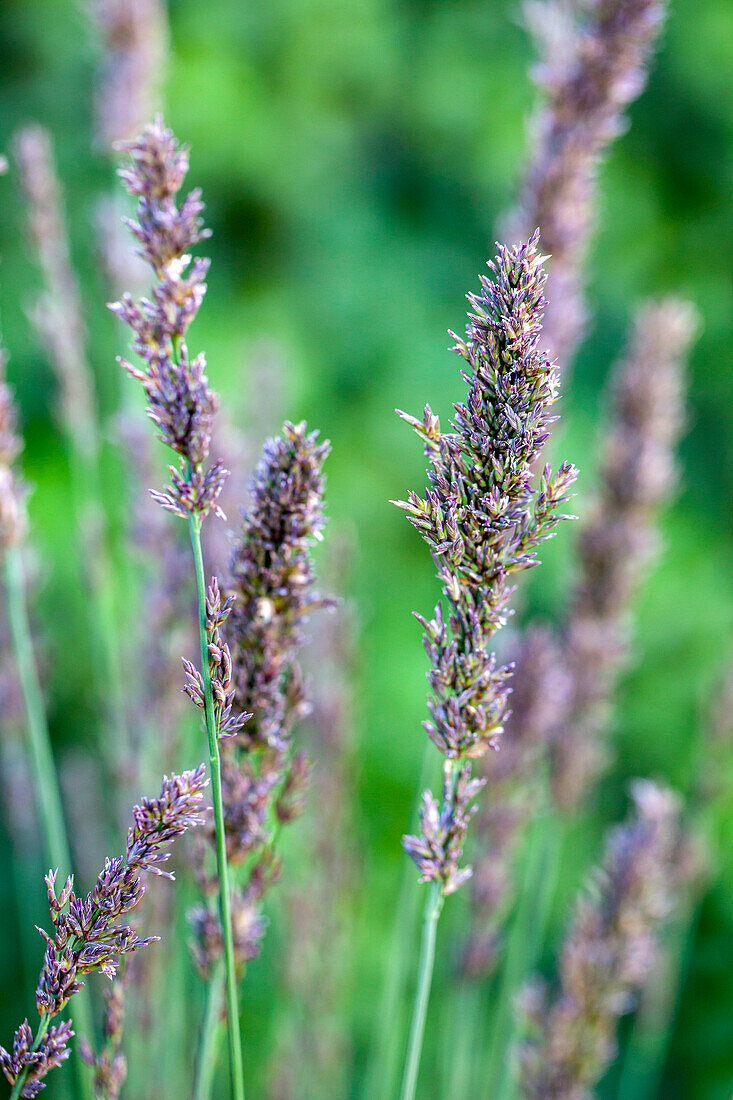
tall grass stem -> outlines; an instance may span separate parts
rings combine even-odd
[[[243,1060],[239,1022],[238,994],[231,915],[229,881],[222,791],[219,743],[215,719],[206,630],[206,590],[201,541],[201,518],[192,514],[188,520],[195,567],[197,589],[201,668],[204,685],[205,715],[209,754],[215,824],[220,916],[223,941],[230,1067],[233,1100],[244,1100]]]
[[[215,967],[207,988],[205,1012],[201,1032],[194,1087],[193,1100],[210,1100],[212,1092],[221,1034],[220,1017],[223,1000],[224,984],[224,966],[220,960]]]
[[[437,928],[444,901],[442,890],[443,883],[439,880],[431,883],[424,915],[417,985],[407,1049],[404,1073],[400,1094],[400,1100],[414,1100],[422,1050],[427,1009],[432,981],[434,965]]]

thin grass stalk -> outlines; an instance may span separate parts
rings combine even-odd
[[[197,586],[199,633],[201,656],[201,670],[204,686],[205,719],[208,742],[216,838],[217,871],[219,882],[219,903],[224,952],[224,962],[231,1080],[233,1100],[244,1100],[243,1058],[240,1032],[236,969],[230,903],[229,880],[222,790],[219,736],[215,716],[206,631],[206,590],[201,543],[201,518],[193,513],[189,519],[189,528],[194,560]]]
[[[400,1095],[400,1100],[413,1100],[415,1093],[423,1044],[427,1009],[432,983],[438,922],[445,902],[444,883],[439,879],[435,879],[430,884],[424,913],[417,981]],[[454,799],[460,773],[460,766],[454,761],[449,761],[447,792],[449,799]]]
[[[355,906],[359,883],[358,813],[346,794],[355,789],[355,747],[358,716],[359,625],[355,607],[346,595],[353,570],[355,548],[351,531],[331,532],[327,555],[320,566],[334,591],[343,595],[337,612],[315,619],[303,668],[311,690],[312,708],[303,733],[313,760],[309,809],[301,843],[288,862],[293,881],[284,891],[285,945],[282,955],[280,984],[287,994],[266,1069],[267,1100],[290,1100],[295,1093],[339,1098],[348,1091],[354,1052],[351,1023],[342,1006],[353,1002]]]
[[[28,744],[32,761],[47,858],[54,867],[71,872],[72,865],[41,687],[35,659],[25,594],[25,582],[21,549],[18,545],[6,548],[4,568],[9,624],[12,642],[27,718]],[[89,1037],[93,1036],[93,1019],[88,991],[84,989],[78,993],[76,1016],[79,1029]],[[93,1100],[90,1071],[79,1057],[75,1047],[75,1056],[80,1094],[83,1100]],[[45,1033],[39,1031],[38,1043]]]
[[[212,1093],[222,1030],[219,1025],[222,1005],[224,985],[224,965],[220,959],[216,964],[206,992],[206,1007],[200,1037],[200,1042],[197,1060],[193,1096],[193,1100],[209,1100]]]
[[[380,998],[379,1023],[377,1034],[372,1041],[372,1051],[364,1095],[371,1100],[378,1100],[394,1094],[402,1048],[399,1038],[402,1034],[403,999],[402,994],[411,957],[410,946],[419,911],[419,895],[414,889],[414,873],[410,864],[405,862],[388,953],[388,964],[384,969],[384,981]],[[410,828],[417,828],[420,794],[429,783],[434,759],[432,747],[428,741],[425,746]]]
[[[2,798],[6,826],[9,836],[7,850],[10,861],[10,874],[17,911],[21,941],[20,949],[24,987],[32,987],[36,971],[38,942],[34,927],[37,916],[34,889],[40,858],[40,848],[29,764],[25,750],[4,720],[0,727],[0,770],[2,774]],[[19,715],[18,730],[22,733],[22,715]],[[4,709],[7,695],[3,691]]]
[[[483,983],[462,981],[444,1001],[442,1059],[440,1078],[443,1090],[442,1095],[459,1098],[475,1096],[479,1077],[476,1053],[481,1046],[487,1023],[484,1006],[491,995],[491,981]]]
[[[400,1094],[400,1100],[414,1100],[424,1037],[425,1023],[434,967],[436,938],[438,923],[443,908],[444,900],[440,882],[432,882],[429,890],[424,915],[417,983],[411,1025],[406,1054],[404,1074]]]
[[[481,1074],[481,1094],[492,1100],[513,1100],[518,1082],[516,1069],[511,1060],[522,1039],[525,1022],[522,1014],[517,1011],[515,999],[534,970],[543,944],[554,891],[558,863],[557,822],[553,822],[550,809],[540,815],[530,836],[523,892],[504,954],[488,1057]]]

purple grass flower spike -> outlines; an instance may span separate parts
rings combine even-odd
[[[258,954],[266,923],[260,912],[261,897],[280,875],[280,862],[273,843],[278,827],[299,817],[310,777],[309,760],[293,745],[293,727],[309,710],[297,653],[304,641],[303,626],[311,612],[334,604],[317,593],[310,547],[324,526],[323,505],[324,480],[322,468],[331,447],[303,424],[285,423],[281,435],[267,441],[250,485],[250,500],[234,543],[230,566],[230,596],[222,603],[217,589],[210,589],[207,607],[222,629],[210,635],[212,682],[222,677],[216,697],[229,714],[232,704],[231,678],[236,706],[252,717],[245,727],[238,717],[222,744],[222,780],[227,856],[233,870],[232,912],[236,955],[240,969]],[[221,934],[215,913],[203,905],[190,914],[197,966],[206,974],[221,951]],[[199,851],[197,874],[205,894],[212,894],[216,887],[205,868],[205,851]],[[200,706],[201,682],[195,669],[188,668],[187,692]]]
[[[153,498],[165,508],[184,518],[205,516],[212,508],[223,517],[216,503],[228,473],[218,461],[207,468],[213,418],[219,399],[207,384],[205,355],[190,356],[184,338],[204,298],[209,261],[201,258],[192,259],[188,251],[210,235],[201,218],[203,207],[198,189],[189,193],[179,207],[175,201],[188,170],[188,151],[165,126],[159,116],[136,141],[119,145],[131,157],[132,165],[119,173],[130,193],[138,199],[137,218],[126,221],[138,241],[142,258],[151,266],[157,280],[151,298],[136,303],[128,293],[109,308],[134,330],[133,348],[143,361],[141,368],[121,359],[124,368],[143,385],[148,401],[148,413],[158,429],[159,438],[179,456],[179,467],[170,467],[171,485],[165,492],[152,491]]]
[[[170,845],[190,828],[203,824],[203,798],[207,783],[204,766],[164,778],[159,797],[142,799],[133,809],[133,823],[128,832],[124,856],[107,860],[92,891],[85,897],[76,895],[71,875],[57,891],[58,871],[50,870],[45,878],[53,933],[38,929],[47,946],[36,994],[36,1004],[41,1021],[35,1038],[36,1052],[28,1051],[31,1037],[27,1022],[17,1031],[12,1055],[0,1047],[0,1065],[12,1085],[22,1076],[21,1096],[34,1097],[42,1086],[39,1079],[66,1057],[66,1044],[72,1033],[68,1023],[49,1028],[49,1023],[83,987],[86,975],[97,970],[113,980],[123,957],[154,941],[157,937],[142,938],[122,918],[136,909],[147,889],[143,875],[147,872],[173,879],[174,875],[162,868],[170,856]]]
[[[684,381],[685,361],[698,326],[697,313],[690,303],[671,298],[647,304],[638,311],[625,353],[614,371],[611,384],[612,422],[604,442],[599,493],[580,535],[580,573],[563,639],[563,659],[572,684],[565,714],[552,733],[552,782],[557,800],[567,808],[579,803],[607,761],[609,751],[602,734],[607,723],[613,691],[620,669],[628,662],[631,645],[628,612],[641,580],[652,564],[659,541],[655,520],[659,511],[673,493],[677,482],[674,450],[684,425]]]
[[[678,799],[669,791],[647,781],[637,781],[631,790],[636,810],[630,820],[610,834],[605,860],[590,889],[579,902],[561,955],[559,992],[548,1006],[540,990],[528,990],[526,1005],[534,1021],[535,1035],[522,1053],[523,1095],[529,1100],[591,1100],[595,1084],[614,1057],[617,1020],[633,1008],[635,997],[654,967],[661,927],[671,908],[677,876],[676,865],[680,847]]]
[[[91,461],[96,461],[99,448],[97,425],[99,419],[93,374],[87,351],[88,340],[81,291],[71,258],[63,195],[55,164],[51,134],[41,125],[30,125],[18,131],[12,142],[21,185],[28,208],[29,233],[43,278],[43,291],[31,310],[31,318],[57,377],[60,420],[74,448]],[[86,538],[93,544],[100,536],[87,519]]]
[[[550,750],[553,793],[560,806],[569,811],[582,802],[609,757],[607,734],[617,676],[629,659],[631,647],[631,614],[638,587],[653,564],[659,512],[676,486],[674,448],[684,423],[684,367],[698,321],[691,304],[671,298],[645,304],[638,312],[626,351],[611,373],[608,424],[599,444],[601,458],[600,479],[593,503],[578,532],[579,567],[565,617],[558,631],[535,625],[525,633],[517,649],[512,706],[503,752],[483,761],[491,803],[476,819],[481,851],[472,891],[472,928],[463,959],[463,974],[479,978],[492,969],[501,941],[501,928],[513,899],[515,865],[521,840],[537,803],[537,765]]]
[[[492,636],[508,619],[512,576],[537,564],[537,549],[564,517],[559,508],[568,500],[577,471],[564,463],[553,477],[548,466],[535,489],[532,470],[556,417],[551,410],[557,398],[558,370],[539,349],[545,278],[537,231],[528,242],[511,249],[501,247],[490,277],[481,276],[481,293],[468,296],[472,307],[465,341],[454,335],[455,349],[467,363],[468,399],[457,405],[451,433],[442,433],[437,417],[427,407],[422,420],[400,413],[423,440],[430,465],[430,485],[423,499],[413,492],[400,505],[431,548],[449,612],[439,604],[431,621],[417,616],[423,627],[425,647],[431,661],[428,735],[447,760],[442,805],[428,793],[422,805],[422,836],[404,838],[405,849],[420,869],[422,880],[440,880],[444,895],[454,891],[471,873],[458,868],[469,815],[468,807],[482,783],[470,779],[466,762],[498,746],[506,717],[512,667],[499,665],[489,647]]]
[[[218,581],[213,577],[206,596],[206,630],[209,658],[209,668],[212,686],[216,727],[219,737],[232,737],[239,733],[252,714],[244,713],[233,715],[234,690],[232,686],[232,663],[229,647],[220,630],[228,617],[234,602],[234,596],[222,602]],[[197,707],[204,709],[205,704],[203,677],[194,664],[183,658],[187,681],[184,690]]]
[[[168,40],[164,0],[92,0],[88,5],[89,15],[102,41],[103,53],[95,89],[95,125],[97,140],[102,147],[113,147],[117,141],[133,138],[151,116],[159,101],[167,54]]]
[[[309,547],[313,540],[319,540],[324,522],[322,507],[324,484],[322,467],[330,451],[330,443],[318,441],[318,432],[308,432],[305,423],[294,425],[286,421],[281,435],[267,441],[251,482],[251,502],[244,514],[231,558],[232,590],[235,598],[228,630],[231,641],[237,704],[255,714],[245,733],[248,740],[278,749],[287,747],[290,728],[306,712],[302,680],[293,656],[303,642],[301,624],[311,612],[333,604],[315,593],[315,578]]]
[[[27,1069],[25,1080],[19,1096],[26,1098],[34,1098],[45,1086],[43,1079],[51,1069],[59,1067],[70,1055],[69,1041],[74,1035],[70,1021],[64,1021],[57,1025],[51,1026],[39,1044],[34,1049],[33,1034],[26,1018],[14,1035],[12,1053],[0,1046],[0,1067],[9,1083],[13,1086],[23,1070]]]
[[[511,221],[511,235],[529,233],[536,224],[541,227],[544,247],[551,257],[548,265],[550,293],[544,326],[546,343],[565,368],[569,366],[584,330],[586,310],[583,293],[583,272],[596,216],[598,166],[609,145],[625,128],[624,111],[644,91],[650,55],[660,34],[668,0],[531,0],[523,5],[526,20],[539,48],[540,62],[534,73],[544,101],[530,129],[530,160],[519,205]]]
[[[442,805],[438,802],[430,791],[424,792],[420,811],[421,837],[404,837],[404,849],[421,872],[420,882],[437,881],[443,882],[443,892],[446,896],[454,892],[470,877],[472,872],[470,868],[459,869],[458,864],[461,858],[468,824],[476,809],[471,803],[484,784],[484,780],[470,777],[470,767],[467,763],[459,771],[456,784],[453,791],[450,766],[447,761],[444,767],[444,787]]]
[[[69,877],[58,895],[56,891],[57,872],[51,870],[46,877],[52,924],[55,930],[53,937],[39,929],[48,946],[38,985],[36,1001],[39,1014],[56,1015],[83,985],[81,978],[95,969],[113,978],[120,957],[153,941],[140,939],[130,925],[115,923],[138,906],[146,890],[142,876],[145,871],[172,879],[174,875],[161,867],[169,859],[171,843],[190,828],[203,823],[203,792],[207,782],[202,764],[195,770],[164,778],[160,796],[153,799],[144,798],[133,810],[133,824],[128,832],[126,851],[122,857],[107,860],[92,892],[84,898],[74,894],[73,879]]]

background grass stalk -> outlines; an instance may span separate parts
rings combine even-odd
[[[553,897],[558,853],[557,836],[549,807],[538,816],[529,840],[523,890],[505,949],[491,1031],[491,1039],[486,1067],[481,1075],[484,1095],[492,1100],[509,1100],[515,1096],[517,1084],[516,1066],[513,1060],[524,1031],[523,1019],[515,1004],[516,996],[534,970],[542,947]]]
[[[449,990],[444,998],[443,1029],[444,1040],[441,1053],[440,1080],[446,1097],[475,1097],[481,1084],[476,1079],[477,1062],[476,1051],[481,1050],[486,1027],[486,1016],[484,1005],[489,995],[489,983],[481,984],[464,978],[457,989]]]
[[[6,551],[4,565],[8,615],[14,655],[26,713],[29,749],[41,817],[47,861],[61,873],[72,874],[72,865],[41,687],[35,659],[27,607],[21,547],[11,546]],[[93,1019],[88,991],[84,988],[77,994],[74,1017],[78,1031],[93,1039]],[[83,1100],[93,1100],[90,1071],[77,1054],[75,1059],[80,1091]],[[39,1032],[38,1042],[44,1036]]]
[[[71,483],[79,535],[82,543],[82,558],[89,565],[90,625],[102,655],[106,701],[106,716],[115,736],[104,744],[109,768],[116,784],[124,776],[134,758],[126,715],[128,697],[124,683],[124,662],[120,636],[118,610],[116,606],[114,576],[107,539],[108,526],[104,507],[100,471],[100,448],[91,435],[95,429],[90,426],[89,431],[79,440],[69,431]],[[124,810],[130,793],[130,782],[124,783]]]
[[[206,631],[206,591],[201,542],[201,519],[191,514],[189,525],[196,574],[201,662],[201,671],[204,683],[205,717],[208,742],[215,824],[220,916],[223,940],[231,1082],[234,1100],[244,1100],[244,1084],[235,959],[230,906],[229,881],[223,806],[218,733],[215,720]]]
[[[425,1024],[434,967],[437,927],[445,899],[443,878],[431,882],[424,915],[417,983],[400,1096],[400,1100],[414,1100],[423,1044]],[[450,763],[450,788],[452,797],[458,781],[459,766],[453,759]]]

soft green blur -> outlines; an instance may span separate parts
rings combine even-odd
[[[210,377],[232,422],[258,423],[251,367],[263,339],[280,349],[282,415],[317,426],[334,444],[327,468],[329,531],[356,530],[353,590],[361,623],[356,791],[343,793],[358,806],[358,920],[349,958],[356,993],[344,1010],[354,1040],[353,1095],[359,1094],[404,865],[399,838],[409,824],[422,762],[426,661],[412,611],[430,612],[438,593],[427,549],[390,500],[426,483],[420,444],[392,410],[420,411],[426,402],[446,418],[463,388],[445,330],[463,327],[466,291],[474,290],[521,172],[533,91],[527,75],[531,51],[513,0],[309,0],[272,0],[268,3],[174,0],[166,119],[192,148],[190,183],[202,186],[214,235],[206,250],[213,259],[208,295],[189,342],[207,352]],[[602,169],[602,209],[588,277],[593,323],[565,392],[555,451],[581,468],[579,512],[592,491],[604,380],[640,298],[673,291],[693,299],[704,321],[690,369],[689,430],[682,446],[679,494],[663,521],[664,553],[638,602],[634,667],[623,678],[613,725],[618,758],[586,818],[576,824],[562,861],[562,890],[566,905],[595,855],[603,828],[624,814],[627,777],[650,774],[689,792],[714,688],[732,655],[733,583],[731,544],[733,344],[733,7],[725,0],[677,0],[647,90],[631,110],[631,125]],[[53,375],[25,315],[40,278],[26,243],[23,210],[11,179],[0,179],[0,305],[12,379],[22,404],[38,584],[36,601],[53,733],[60,755],[75,741],[93,747],[97,717],[87,689],[94,658],[87,633],[63,441],[55,420]],[[93,153],[91,99],[97,60],[82,5],[61,0],[5,0],[0,43],[0,149],[20,122],[38,120],[53,131],[85,300],[101,406],[109,421],[128,383],[114,362],[127,338],[107,314],[90,217],[98,194],[114,187],[110,163]],[[702,909],[659,1095],[667,1100],[720,1100],[733,1090],[733,855],[733,806],[729,797],[722,813],[720,865]],[[265,1069],[288,991],[274,991],[283,946],[276,899],[273,925],[245,986],[243,1016],[251,1096],[263,1095]],[[3,837],[0,1039],[5,1045],[24,1014],[33,1014],[32,987],[21,968],[11,863]],[[557,612],[573,570],[573,530],[565,526],[523,588],[522,615]],[[442,1060],[440,994],[464,905],[458,898],[442,931],[422,1094],[431,1098],[430,1070]],[[123,502],[116,454],[110,442],[106,472],[109,500]],[[59,1096],[54,1073],[47,1096]],[[44,920],[40,887],[36,920]],[[564,906],[552,926],[561,932]]]

